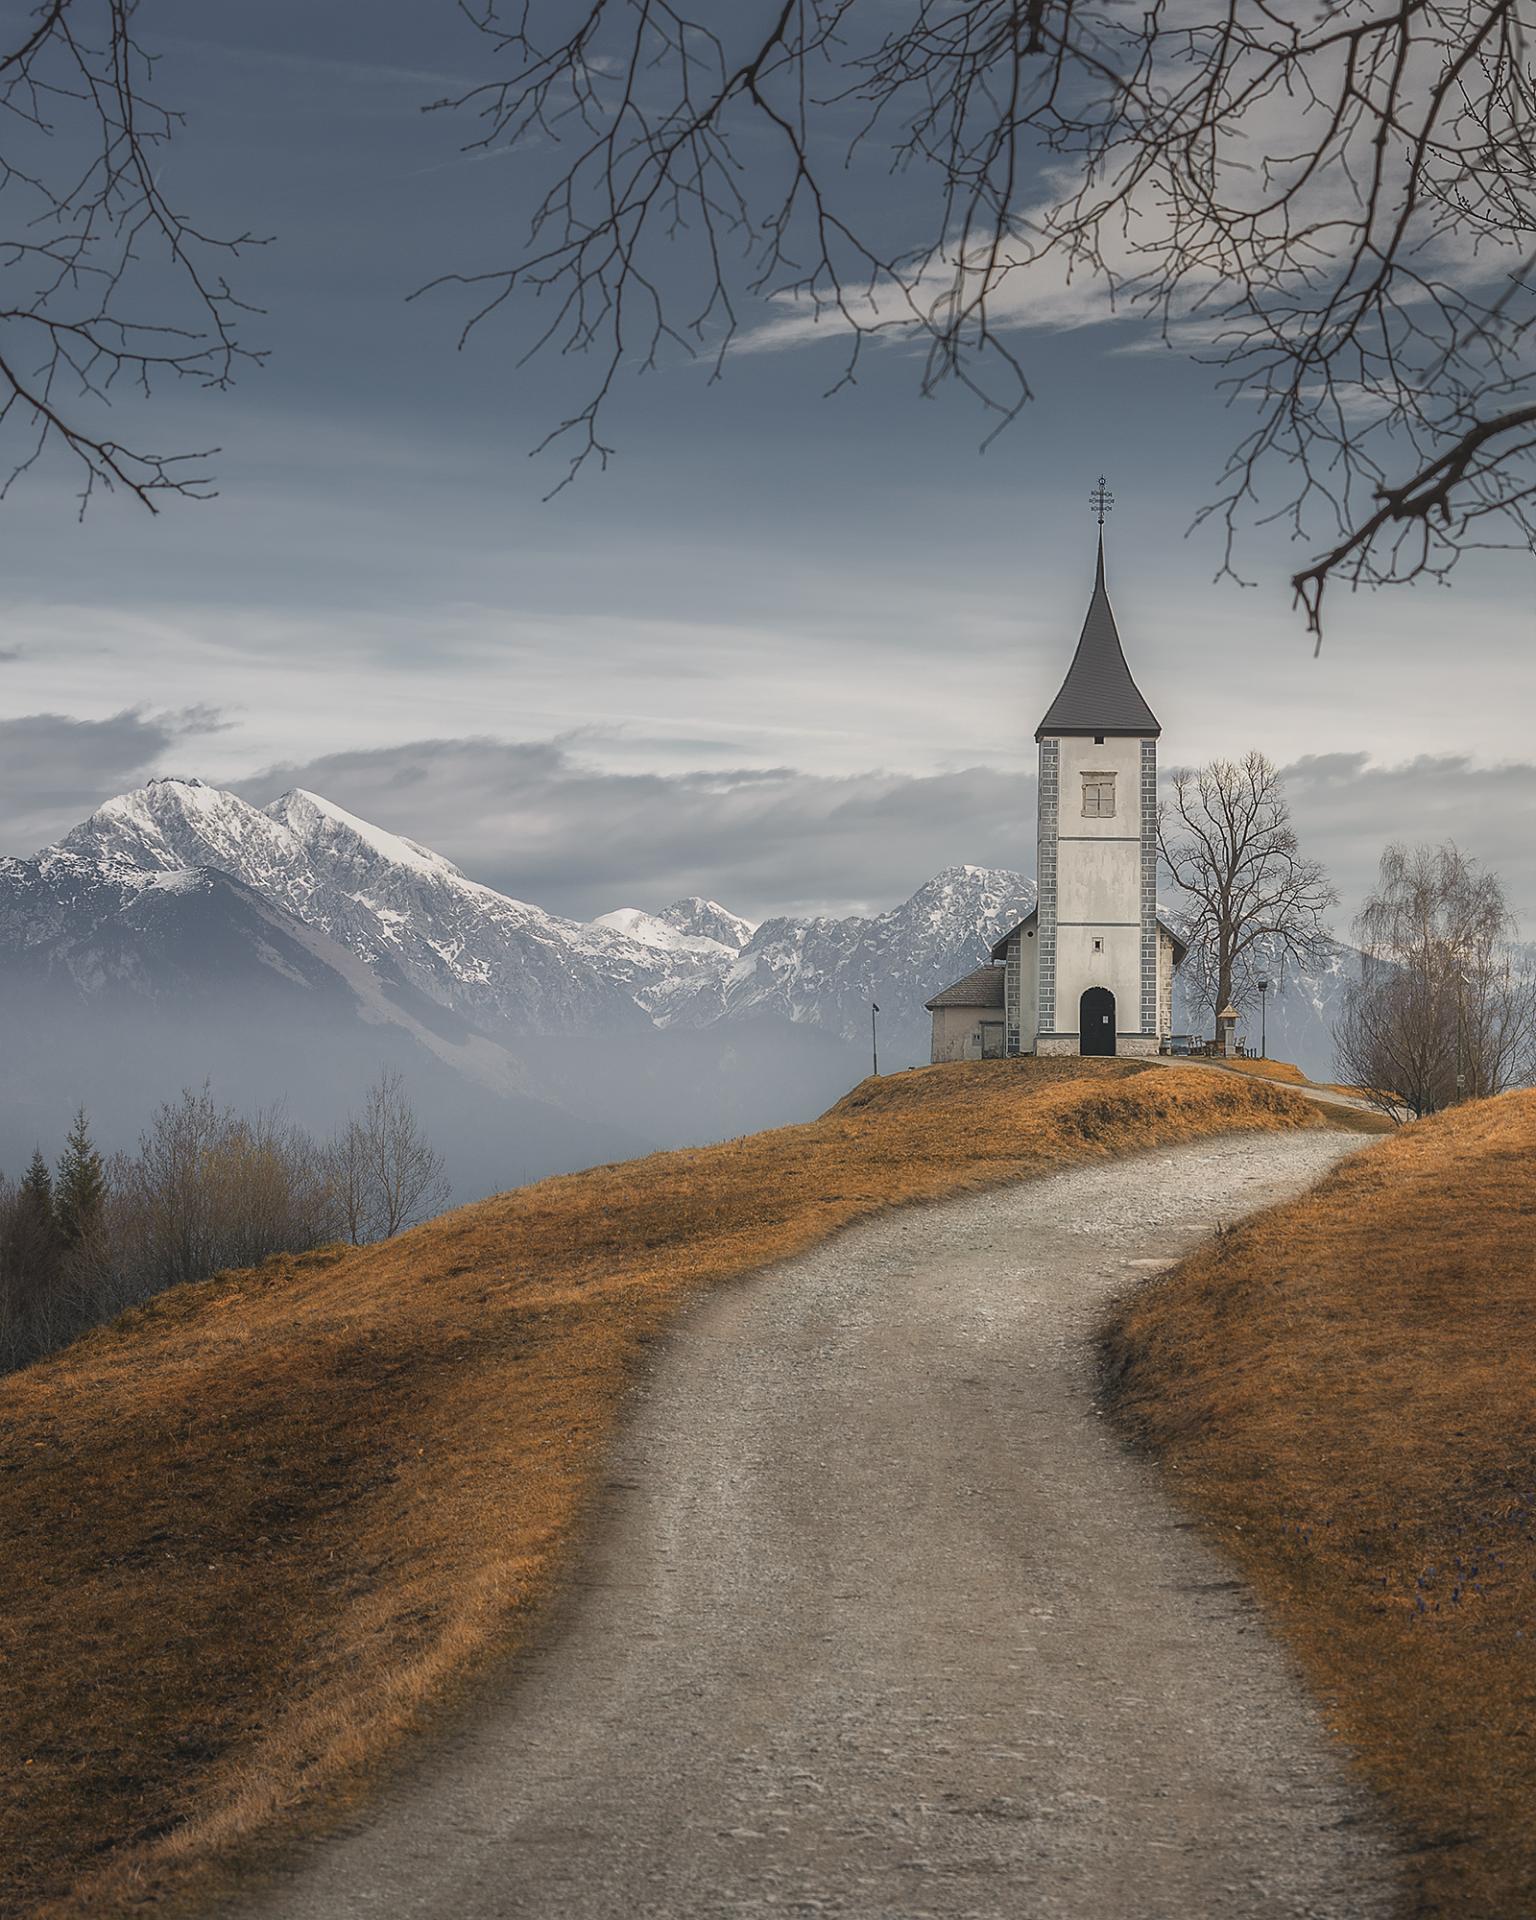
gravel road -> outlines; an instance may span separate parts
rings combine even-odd
[[[1309,1183],[1359,1138],[1308,1133],[1235,1137],[1112,1163],[877,1222],[704,1302],[667,1346],[615,1460],[604,1508],[562,1620],[463,1728],[374,1804],[366,1823],[312,1850],[238,1910],[258,1920],[503,1920],[675,1920],[791,1914],[946,1920],[1224,1920],[1224,1916],[1386,1916],[1395,1904],[1391,1845],[1246,1595],[1094,1413],[1091,1333],[1108,1297],[1189,1247],[1203,1231]]]

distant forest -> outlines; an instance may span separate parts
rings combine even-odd
[[[55,1168],[38,1148],[17,1183],[0,1174],[0,1368],[23,1366],[168,1287],[339,1240],[359,1244],[391,1236],[442,1208],[449,1194],[442,1163],[417,1123],[398,1073],[384,1073],[369,1091],[362,1112],[323,1143],[272,1110],[248,1118],[215,1103],[208,1088],[188,1089],[156,1109],[133,1152],[104,1159],[93,1144],[87,1113],[77,1112]]]

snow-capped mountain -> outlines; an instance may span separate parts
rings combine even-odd
[[[630,939],[667,954],[691,956],[707,960],[734,959],[753,932],[753,925],[716,904],[695,898],[680,901],[654,915],[638,908],[620,908],[600,916],[591,925],[612,929]]]
[[[473,881],[432,849],[367,823],[320,796],[297,788],[262,808],[196,779],[161,779],[108,802],[31,864],[42,877],[70,868],[91,869],[129,889],[211,870],[239,882],[274,908],[346,949],[386,983],[399,983],[496,1036],[610,1033],[630,1022],[697,1029],[724,1020],[772,1016],[850,1040],[861,1037],[871,994],[882,1003],[891,1063],[926,1057],[925,998],[979,961],[997,932],[1033,904],[1034,887],[1013,873],[969,866],[950,868],[881,916],[771,920],[758,927],[714,901],[690,897],[655,912],[623,907],[586,924],[562,918]]]
[[[107,802],[56,845],[27,860],[0,860],[0,1057],[37,1096],[0,1111],[0,1166],[11,1163],[58,1101],[144,1118],[147,1104],[219,1072],[224,1095],[243,1104],[288,1097],[304,1123],[327,1128],[383,1062],[407,1067],[445,1151],[458,1141],[458,1194],[652,1145],[704,1140],[807,1116],[828,1104],[864,1070],[872,1001],[879,1004],[881,1066],[893,1069],[928,1059],[927,998],[984,960],[994,939],[1035,904],[1034,883],[1006,869],[951,866],[883,914],[747,920],[714,901],[691,897],[655,911],[627,906],[588,923],[565,919],[472,880],[431,848],[373,826],[317,794],[295,789],[263,808],[197,780],[163,779]],[[1268,1005],[1269,1050],[1330,1078],[1331,1026],[1348,961],[1342,948],[1314,977],[1287,977]]]
[[[673,903],[657,916],[660,921],[686,935],[710,939],[739,953],[755,933],[757,924],[734,913],[714,901],[691,896]]]
[[[158,1102],[208,1081],[217,1097],[248,1112],[272,1107],[323,1135],[341,1123],[382,1067],[400,1068],[431,1137],[448,1159],[456,1193],[465,1199],[521,1179],[644,1149],[651,1141],[604,1113],[575,1114],[550,1101],[522,1055],[273,904],[239,879],[213,868],[144,871],[54,850],[34,861],[0,861],[0,1167],[11,1169],[38,1144],[56,1144],[61,1113],[85,1104],[104,1149],[130,1146]]]
[[[983,962],[994,938],[1030,910],[1036,897],[1033,883],[1005,870],[960,865],[943,871],[902,904],[874,917],[773,918],[760,924],[727,973],[672,996],[658,1011],[658,1018],[690,1026],[766,1012],[827,1030],[845,1040],[862,1043],[868,1031],[871,1002],[880,1005],[886,1056],[891,1066],[927,1061],[929,1038],[924,1002],[936,991]]]
[[[612,927],[566,920],[467,879],[450,861],[415,842],[387,833],[315,794],[296,788],[263,809],[198,780],[160,779],[105,804],[38,859],[44,868],[61,856],[86,860],[115,875],[211,871],[227,873],[294,918],[327,935],[370,967],[497,1032],[558,1032],[641,1018],[637,992],[667,992],[675,982],[677,955]]]

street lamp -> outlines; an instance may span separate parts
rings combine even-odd
[[[1260,978],[1257,982],[1261,997],[1261,1058],[1267,1058],[1267,993],[1270,983],[1267,978]]]
[[[877,1017],[880,1011],[878,1004],[871,1000],[871,1034],[872,1056],[872,1074],[878,1078],[878,1060]]]
[[[1464,1066],[1464,988],[1477,984],[1463,971],[1458,968],[1457,987],[1456,1051],[1456,1099],[1459,1103],[1465,1097],[1466,1077]]]

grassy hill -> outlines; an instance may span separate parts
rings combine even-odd
[[[816,1123],[551,1180],[462,1209],[385,1245],[287,1259],[176,1290],[0,1385],[0,1721],[8,1733],[0,1763],[0,1909],[9,1915],[107,1915],[178,1897],[276,1833],[334,1816],[411,1730],[491,1657],[516,1646],[541,1616],[647,1351],[698,1292],[798,1252],[861,1217],[1115,1154],[1231,1130],[1319,1125],[1316,1110],[1291,1093],[1229,1076],[1165,1071],[1123,1061],[946,1066],[864,1083]]]
[[[1109,1375],[1117,1411],[1165,1462],[1173,1485],[1243,1568],[1292,1642],[1336,1725],[1406,1826],[1417,1911],[1491,1919],[1536,1913],[1536,1174],[1536,1092],[1464,1105],[1402,1131],[1344,1163],[1311,1194],[1240,1225],[1129,1302],[1108,1340]]]

